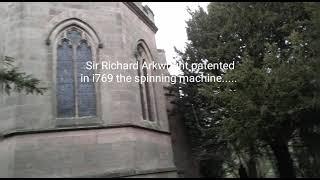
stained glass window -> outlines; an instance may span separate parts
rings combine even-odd
[[[93,74],[92,70],[87,70],[85,67],[85,63],[88,61],[92,61],[92,49],[88,44],[87,40],[83,39],[80,31],[76,29],[73,29],[66,32],[66,38],[62,38],[57,48],[57,117],[60,118],[79,117],[92,116],[96,116],[96,102],[95,87],[93,82],[80,82],[80,74],[87,75],[91,75]]]
[[[87,70],[85,67],[85,63],[88,61],[92,61],[92,55],[91,48],[90,48],[85,40],[81,40],[80,44],[77,48],[76,53],[76,61],[78,72],[78,86],[77,90],[78,98],[78,104],[79,116],[90,116],[95,115],[96,108],[95,95],[95,89],[94,85],[92,81],[88,82],[80,82],[80,78],[79,75],[81,74],[91,77],[89,76],[93,74],[92,70]]]

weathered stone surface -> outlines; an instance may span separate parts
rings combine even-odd
[[[114,174],[119,171],[119,176],[125,175],[130,171],[152,171],[158,169],[165,169],[169,168],[174,169],[173,158],[170,136],[156,132],[133,128],[113,128],[111,129],[87,130],[73,131],[57,132],[38,134],[21,135],[8,138],[1,142],[0,154],[1,160],[0,166],[1,177],[78,177]],[[13,176],[8,175],[11,171]]]
[[[82,28],[88,35],[88,39],[92,41],[94,61],[109,60],[100,58],[107,54],[113,60],[121,60],[131,62],[136,60],[134,56],[139,40],[143,40],[150,50],[154,61],[158,62],[163,61],[158,54],[155,39],[155,31],[149,23],[153,24],[153,14],[150,9],[142,7],[140,3],[136,4],[142,15],[129,8],[128,4],[120,2],[48,2],[42,3],[32,2],[28,3],[18,2],[1,2],[0,7],[0,54],[13,57],[17,66],[27,73],[39,78],[48,90],[43,96],[18,94],[13,92],[9,97],[4,92],[0,91],[0,134],[5,136],[0,141],[0,177],[106,177],[111,175],[144,177],[175,177],[175,170],[161,173],[161,169],[174,169],[173,157],[167,115],[165,110],[165,102],[161,83],[155,85],[155,104],[157,116],[156,122],[147,122],[143,120],[140,102],[139,85],[135,83],[96,83],[96,118],[68,119],[57,119],[57,69],[56,52],[58,35],[66,28],[73,25]],[[137,71],[126,71],[126,75],[137,75]],[[82,128],[87,126],[86,130],[71,130],[75,128]],[[98,73],[111,73],[107,70],[103,70]],[[109,127],[117,124],[117,129]],[[142,16],[150,19],[143,20]],[[60,132],[64,128],[70,129]],[[95,129],[89,128],[95,125]]]

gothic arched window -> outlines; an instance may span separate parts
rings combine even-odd
[[[155,105],[154,98],[153,83],[147,82],[147,81],[143,83],[139,83],[140,93],[141,102],[142,116],[144,120],[155,121]],[[145,67],[143,64],[148,64],[152,62],[152,60],[150,56],[143,45],[139,44],[137,48],[138,56],[137,58],[139,66],[138,72],[138,76],[152,76],[152,70]]]
[[[86,61],[92,61],[93,59],[92,46],[90,46],[86,33],[78,28],[73,27],[64,31],[60,37],[57,48],[57,69],[56,73],[57,83],[57,118],[85,117],[96,116],[96,95],[95,86],[92,81],[88,82],[80,82],[80,75],[86,75],[90,77],[94,72],[85,68]]]

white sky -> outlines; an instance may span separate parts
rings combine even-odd
[[[143,5],[147,5],[150,7],[154,14],[155,23],[159,30],[157,31],[156,36],[157,49],[164,49],[166,53],[166,58],[168,63],[171,64],[175,63],[174,56],[175,58],[176,54],[174,50],[174,46],[180,50],[184,50],[185,44],[187,42],[186,25],[185,21],[191,18],[187,11],[187,7],[193,10],[198,8],[198,6],[203,7],[206,11],[206,7],[210,2],[144,2]],[[169,69],[170,74],[176,74],[179,72],[177,66],[172,65]]]

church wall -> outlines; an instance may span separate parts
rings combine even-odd
[[[168,136],[162,135],[144,130],[132,128],[118,128],[107,130],[101,129],[86,131],[82,130],[78,131],[71,131],[48,133],[40,135],[34,134],[13,137],[8,139],[3,143],[9,146],[1,146],[0,150],[2,158],[2,160],[6,159],[5,163],[1,161],[0,169],[1,177],[6,177],[11,170],[12,177],[102,177],[131,176],[130,172],[134,172],[137,174],[147,171],[151,172],[164,170],[166,171],[171,170],[175,167],[170,160],[172,157],[172,153],[166,150],[171,148],[170,140]],[[13,158],[13,165],[10,158]]]
[[[44,95],[29,95],[13,93],[9,96],[2,91],[0,97],[0,133],[4,136],[0,141],[0,177],[56,177],[105,176],[116,173],[118,176],[132,172],[129,176],[146,171],[152,172],[147,176],[159,176],[151,174],[161,174],[162,169],[171,169],[168,176],[175,174],[172,154],[172,150],[167,117],[165,110],[158,110],[157,121],[153,123],[142,120],[139,92],[139,87],[137,83],[100,83],[97,91],[98,117],[95,123],[85,119],[78,122],[74,121],[69,122],[56,120],[55,97],[56,99],[54,70],[55,66],[53,48],[54,41],[46,41],[50,36],[50,31],[57,26],[64,20],[71,18],[77,18],[88,24],[98,35],[103,46],[97,50],[100,58],[107,56],[115,60],[133,62],[135,58],[134,54],[139,40],[143,39],[148,46],[155,61],[159,60],[153,31],[133,12],[122,2],[85,2],[81,3],[73,2],[62,2],[24,3],[16,2],[14,3],[0,3],[0,21],[8,26],[0,26],[0,40],[4,42],[0,44],[0,52],[15,59],[15,64],[28,74],[40,79],[43,86],[48,88]],[[156,103],[157,108],[165,107],[163,92],[163,88],[160,83],[155,85]],[[136,71],[122,71],[112,72],[105,70],[99,73],[107,73],[137,75]],[[86,130],[75,130],[78,128],[86,128]]]
[[[134,54],[138,41],[143,39],[148,46],[155,61],[159,60],[155,42],[154,32],[141,21],[128,7],[121,3],[101,3],[97,2],[77,3],[70,2],[66,3],[61,3],[53,2],[51,3],[29,3],[27,5],[23,3],[11,3],[6,6],[2,4],[2,9],[8,7],[8,12],[15,15],[10,15],[9,32],[8,30],[6,48],[4,54],[14,57],[17,65],[27,73],[31,73],[42,81],[42,86],[48,87],[47,92],[41,96],[20,94],[9,96],[6,105],[11,105],[15,108],[14,116],[9,118],[14,119],[13,125],[9,126],[4,131],[16,130],[41,129],[55,128],[57,125],[55,121],[54,110],[55,103],[51,103],[57,94],[53,90],[55,78],[52,72],[54,67],[52,54],[50,54],[51,46],[45,45],[50,30],[61,21],[73,17],[78,18],[86,22],[97,32],[104,47],[99,49],[99,56],[103,57],[107,56],[114,61],[118,60],[120,61],[135,62]],[[161,118],[157,126],[141,121],[141,112],[139,96],[139,88],[137,83],[113,83],[100,83],[98,102],[101,108],[99,116],[103,125],[130,123],[144,126],[153,127],[160,130],[168,131],[168,127],[166,115],[160,114]],[[127,74],[132,76],[137,75],[136,70],[116,71],[104,70],[99,73]],[[155,88],[156,94],[162,94],[162,86],[156,83]]]

